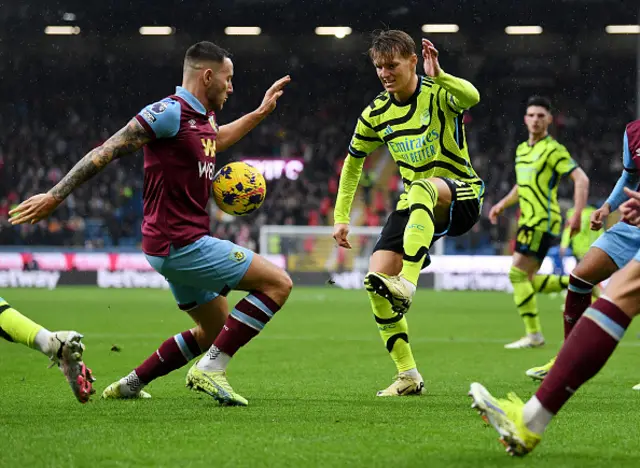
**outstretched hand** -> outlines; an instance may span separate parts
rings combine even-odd
[[[609,214],[610,214],[609,205],[605,203],[605,205],[592,213],[590,219],[590,229],[594,231],[600,230],[604,225]]]
[[[266,116],[272,112],[276,108],[277,100],[282,96],[284,91],[284,87],[291,81],[291,77],[288,75],[276,81],[266,92],[262,102],[259,108],[259,111]]]
[[[428,40],[423,38],[422,41],[422,55],[424,62],[424,70],[426,75],[433,78],[440,76],[441,70],[438,59],[439,53],[432,42]]]
[[[34,224],[47,217],[54,211],[61,202],[48,193],[42,193],[33,196],[19,204],[16,208],[12,209],[9,213],[10,217],[10,224],[15,225],[27,223]]]
[[[625,186],[624,190],[625,194],[630,198],[619,207],[619,210],[622,216],[622,220],[627,223],[635,226],[640,228],[640,192],[634,191],[629,189]]]

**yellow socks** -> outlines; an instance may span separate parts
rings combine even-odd
[[[535,275],[532,281],[533,289],[538,293],[552,293],[559,292],[568,288],[569,280],[569,276],[549,275]]]
[[[406,318],[393,312],[390,303],[385,299],[377,295],[371,291],[367,290],[380,335],[397,368],[398,372],[404,372],[417,367],[409,343],[408,332],[408,324]]]
[[[24,316],[10,306],[4,299],[0,298],[0,337],[4,338],[9,341],[20,343],[32,348],[37,349],[34,345],[36,336],[43,327],[35,323],[28,318]]]
[[[527,334],[541,333],[541,326],[538,314],[537,303],[535,296],[536,292],[526,272],[517,268],[512,266],[509,272],[509,278],[514,290],[513,292],[514,300],[518,311],[524,322]]]

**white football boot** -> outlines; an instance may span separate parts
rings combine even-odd
[[[377,392],[377,397],[395,397],[413,395],[421,395],[424,390],[424,381],[420,374],[416,370],[417,377],[409,372],[404,372],[400,373],[396,376],[394,381],[390,386],[383,390]]]
[[[369,272],[365,277],[364,283],[367,290],[373,292],[377,295],[386,299],[391,305],[394,312],[398,314],[405,314],[411,306],[412,300],[417,287],[401,275],[393,276],[377,272]]]
[[[92,384],[95,380],[90,369],[83,363],[82,356],[85,348],[81,340],[84,336],[74,331],[58,331],[52,333],[49,339],[49,348],[51,363],[50,367],[57,365],[65,376],[76,398],[82,403],[89,401],[90,396],[95,393]]]
[[[529,334],[514,342],[504,345],[504,349],[514,349],[535,348],[543,346],[545,343],[544,337],[539,333],[534,334]]]

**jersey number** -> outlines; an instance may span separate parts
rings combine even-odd
[[[523,230],[518,233],[517,240],[517,242],[524,245],[530,245],[532,241],[533,233],[533,231],[529,230]]]

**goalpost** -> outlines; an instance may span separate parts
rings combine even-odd
[[[369,227],[354,226],[350,228],[349,239],[353,249],[345,249],[337,247],[332,237],[333,227],[329,226],[265,225],[260,227],[259,250],[260,254],[269,257],[279,256],[286,269],[291,273],[311,274],[309,273],[323,274],[327,278],[331,277],[332,281],[346,281],[347,287],[357,287],[362,285],[362,279],[368,270],[369,259],[383,226]],[[445,243],[441,240],[432,247],[431,255],[443,255]]]

